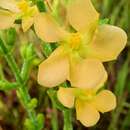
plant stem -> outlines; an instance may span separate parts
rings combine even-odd
[[[65,110],[63,111],[64,121],[64,126],[63,130],[73,130],[72,121],[72,117],[71,119],[72,115],[71,116],[72,112],[71,110]]]
[[[18,86],[17,92],[17,96],[18,96],[20,100],[23,104],[26,110],[31,121],[34,126],[34,130],[38,130],[38,128],[37,123],[38,125],[36,118],[36,114],[34,109],[30,109],[28,106],[29,102],[30,104],[31,98],[28,92],[27,88],[24,83],[23,79],[21,78],[20,71],[16,63],[14,58],[10,52],[8,50],[6,46],[2,40],[0,38],[0,48],[2,52],[3,53],[6,60],[14,75],[16,79],[16,83],[17,81],[19,88]]]
[[[52,130],[58,130],[58,121],[57,114],[57,110],[54,104],[55,103],[52,103],[53,109],[51,122],[52,126]]]

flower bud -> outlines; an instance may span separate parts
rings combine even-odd
[[[29,60],[33,57],[35,53],[33,44],[24,44],[21,46],[21,51],[20,49],[21,52],[21,56],[22,54],[23,59]]]
[[[28,105],[29,108],[32,109],[36,108],[37,104],[37,102],[38,102],[36,98],[32,98],[34,99],[31,99],[30,103]]]

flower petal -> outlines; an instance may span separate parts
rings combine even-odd
[[[100,117],[100,115],[98,111],[89,103],[84,102],[80,100],[76,100],[76,110],[77,118],[84,126],[89,127],[95,125],[98,121]]]
[[[47,13],[37,13],[39,14],[35,17],[34,24],[35,30],[37,34],[39,37],[40,38],[44,41],[49,42],[56,42],[62,40],[63,40],[63,39],[65,36],[65,31],[61,28],[60,28],[53,18],[54,17],[52,17]]]
[[[91,57],[97,58],[102,61],[108,61],[116,59],[119,54],[124,48],[126,44],[127,40],[127,36],[125,32],[121,29],[117,27],[109,25],[103,25],[99,26],[97,31],[94,37],[93,41],[90,45],[90,54],[87,54]]]
[[[66,88],[60,87],[57,93],[57,96],[59,100],[65,107],[72,108],[74,105],[75,96],[74,95],[74,90],[73,92],[74,88]]]
[[[47,60],[43,61],[39,66],[38,76],[38,80],[39,84],[44,86],[47,87],[54,87],[58,85],[66,80],[69,73],[69,63],[67,55],[63,54],[63,48],[60,47],[56,49]]]
[[[15,22],[15,18],[14,14],[8,11],[2,10],[0,10],[0,29],[6,29],[13,26],[14,20]]]
[[[34,19],[33,17],[24,17],[22,20],[22,27],[24,32],[25,32],[33,25]]]
[[[107,90],[102,90],[104,91],[99,92],[95,98],[93,102],[95,107],[96,107],[97,110],[103,113],[106,112],[110,111],[114,109],[115,109],[116,105],[116,97],[111,91]]]
[[[98,20],[99,16],[98,12],[95,9],[92,4],[91,0],[74,0],[68,8],[67,12],[68,18],[69,21],[72,26],[78,31],[84,29],[84,28],[87,29]]]
[[[19,12],[20,11],[18,7],[17,8],[17,3],[13,0],[0,0],[0,7],[4,8],[2,9],[7,9],[13,12]]]
[[[70,71],[70,81],[72,86],[84,89],[94,88],[98,88],[97,89],[103,85],[107,78],[107,74],[104,68],[104,67],[100,61],[93,59],[84,59],[82,60],[74,63],[74,61],[72,61]]]

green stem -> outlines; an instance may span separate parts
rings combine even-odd
[[[53,109],[51,122],[52,126],[52,130],[58,130],[58,121],[57,114],[57,110],[53,102],[52,105]]]
[[[53,89],[49,89],[47,92],[50,98],[52,104],[53,111],[51,115],[51,125],[52,125],[52,130],[58,130],[58,118],[57,118],[57,109],[56,110],[57,107],[55,102],[56,102],[54,94],[55,92],[53,91]],[[54,93],[53,93],[54,92]]]
[[[63,111],[64,121],[64,126],[63,130],[73,130],[72,121],[72,117],[71,119],[72,115],[71,116],[72,112],[71,110],[65,110]]]
[[[35,130],[39,130],[38,129],[37,123],[38,125],[36,118],[36,114],[34,110],[35,109],[30,109],[28,106],[29,102],[30,104],[31,98],[28,92],[27,88],[24,83],[22,77],[21,79],[20,71],[16,63],[14,58],[10,52],[8,50],[6,46],[2,40],[1,38],[0,40],[0,48],[2,52],[3,53],[6,60],[14,75],[19,86],[17,90],[17,94],[20,100],[23,104],[26,110],[31,121],[34,126]]]

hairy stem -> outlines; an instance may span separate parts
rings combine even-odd
[[[8,50],[6,46],[2,40],[0,38],[0,47],[1,51],[3,54],[5,58],[5,60],[6,60],[14,75],[16,79],[16,83],[17,82],[19,87],[17,89],[17,94],[20,100],[23,104],[26,110],[31,121],[34,126],[34,129],[37,130],[38,130],[38,128],[37,123],[38,125],[36,118],[36,114],[34,109],[30,109],[28,106],[29,102],[30,104],[31,98],[28,92],[26,85],[24,83],[23,79],[21,78],[20,71],[16,63],[14,58],[10,52]]]

